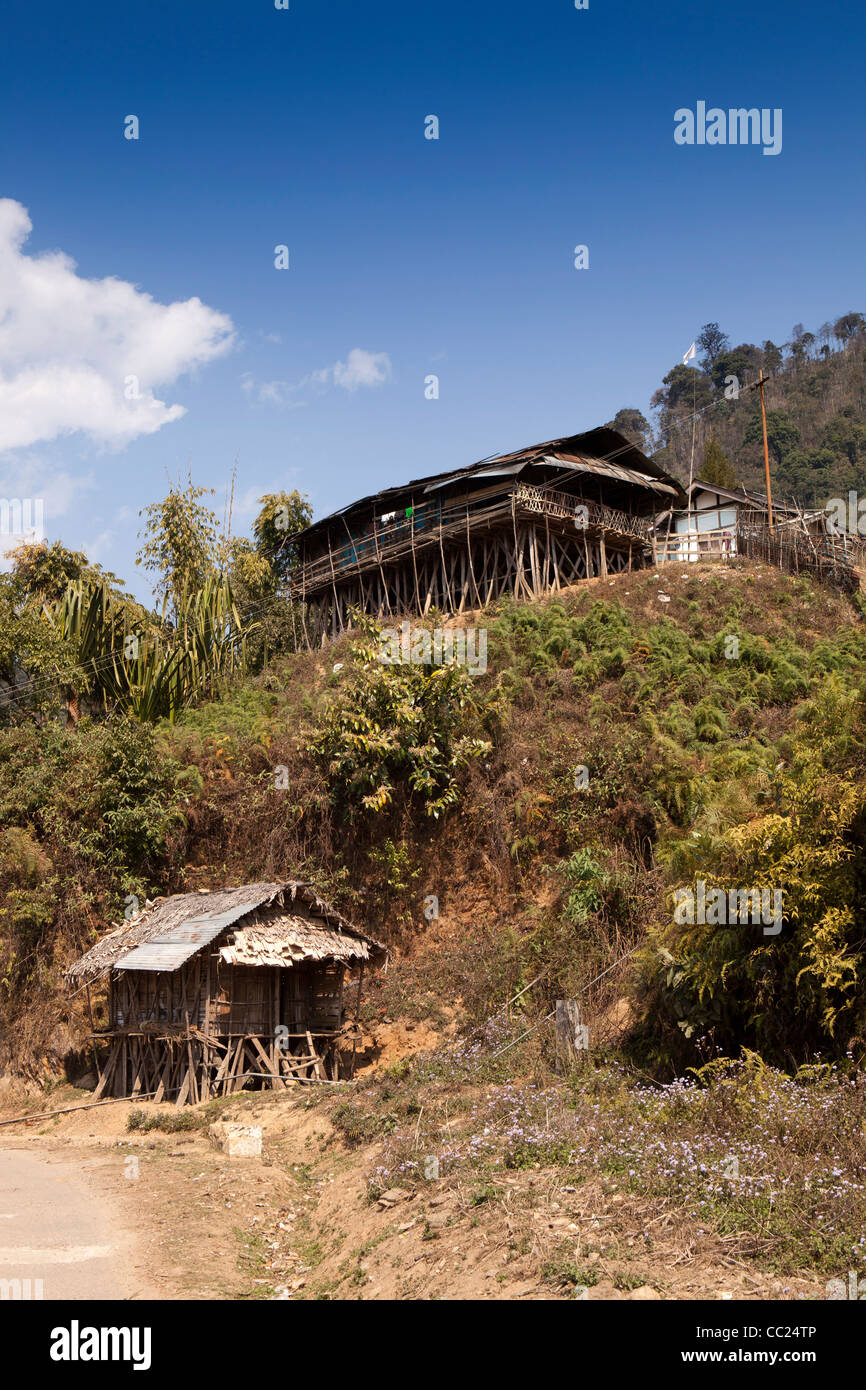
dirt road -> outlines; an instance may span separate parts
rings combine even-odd
[[[22,1149],[0,1147],[0,1297],[41,1297],[45,1299],[107,1300],[146,1296],[141,1276],[135,1271],[130,1238],[119,1221],[112,1199],[104,1194],[87,1167],[46,1153],[38,1154]],[[1,1281],[31,1280],[20,1288]]]

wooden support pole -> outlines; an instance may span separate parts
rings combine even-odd
[[[332,586],[334,605],[332,616],[332,636],[337,637],[336,625],[338,608],[338,601],[332,550],[329,535],[328,540],[328,548],[330,563]]]
[[[362,959],[359,969],[359,974],[358,989],[354,1019],[352,1056],[351,1061],[350,1076],[354,1078],[355,1071],[357,1042],[358,1036],[362,989],[364,976],[364,962]]]
[[[469,506],[467,501],[466,510],[466,520],[467,552],[471,577],[475,595],[476,607],[481,607],[481,598],[475,574],[473,562],[471,537],[469,517]]]
[[[767,494],[769,530],[772,534],[774,528],[768,448],[768,442],[764,392],[765,379],[763,369],[761,367],[758,384],[760,395],[765,473],[765,478]]]
[[[415,612],[420,614],[421,610],[421,606],[417,560],[415,538],[415,511],[414,498],[413,496],[411,511],[411,549],[414,579],[415,605]]]
[[[579,1052],[585,1049],[586,1030],[581,1027],[579,1003],[575,1000],[556,1000],[555,1009],[556,1058],[557,1071],[565,1073],[574,1066]]]

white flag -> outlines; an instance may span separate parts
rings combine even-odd
[[[683,357],[683,365],[687,364],[690,360],[694,359],[696,355],[696,343],[693,342],[687,352]]]

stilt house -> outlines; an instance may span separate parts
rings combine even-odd
[[[181,894],[148,905],[138,917],[105,936],[67,972],[71,986],[88,989],[97,981],[108,982],[108,1028],[92,1037],[107,1046],[97,1091],[116,1096],[153,1095],[154,1099],[193,1103],[242,1088],[248,1081],[278,1088],[297,1081],[336,1080],[348,1064],[352,1069],[364,966],[384,963],[386,948],[351,925],[305,882],[255,883],[222,891]],[[353,1017],[347,1021],[344,988],[348,971],[357,987],[350,990]]]
[[[431,607],[448,614],[482,606],[506,594],[532,599],[583,579],[642,566],[651,555],[654,518],[662,506],[684,502],[683,488],[617,431],[604,427],[487,459],[464,468],[423,478],[366,497],[308,527],[292,540],[299,556],[290,581],[290,596],[301,605],[307,641],[314,645],[345,630],[353,606],[373,616],[427,614]]]

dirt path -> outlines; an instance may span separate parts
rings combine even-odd
[[[260,1092],[232,1096],[220,1110],[221,1118],[262,1127],[264,1151],[259,1159],[231,1159],[211,1146],[204,1114],[197,1129],[127,1129],[130,1114],[168,1123],[197,1119],[191,1109],[177,1117],[169,1107],[127,1102],[66,1115],[0,1148],[0,1279],[42,1278],[45,1299],[322,1300],[571,1300],[577,1282],[588,1300],[806,1300],[826,1298],[826,1278],[806,1269],[781,1277],[741,1253],[740,1242],[703,1228],[695,1215],[671,1199],[619,1191],[611,1178],[575,1181],[568,1165],[458,1172],[431,1183],[404,1179],[382,1201],[370,1200],[369,1177],[385,1159],[381,1137],[352,1144],[333,1122],[334,1097]],[[353,1096],[358,1111],[373,1096],[370,1086]]]
[[[44,1152],[37,1154],[23,1148],[5,1147],[0,1148],[0,1281],[30,1280],[30,1295],[50,1300],[113,1300],[150,1296],[143,1271],[136,1269],[135,1247],[110,1195],[105,1194],[92,1165]],[[22,1296],[2,1285],[4,1296]]]

